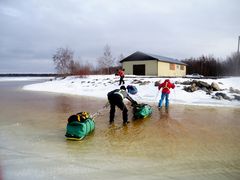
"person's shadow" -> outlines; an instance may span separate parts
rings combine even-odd
[[[162,119],[167,120],[169,117],[169,109],[167,108],[161,108],[160,110],[159,108],[159,113],[160,119]]]

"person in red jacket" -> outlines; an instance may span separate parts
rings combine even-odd
[[[123,84],[124,86],[125,83],[123,79],[124,79],[125,74],[124,73],[125,69],[119,69],[118,74],[120,77],[119,85]]]
[[[168,108],[169,104],[169,96],[171,87],[173,90],[175,87],[176,86],[172,83],[171,83],[169,79],[167,79],[162,83],[158,86],[159,91],[162,87],[162,93],[160,101],[159,99],[158,107],[161,108],[162,106],[162,102],[163,104],[164,99],[166,99],[165,102],[165,107]]]

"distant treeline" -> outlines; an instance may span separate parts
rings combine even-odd
[[[183,62],[187,64],[187,69],[186,73],[189,74],[197,73],[206,76],[240,76],[240,57],[239,53],[233,53],[232,55],[226,58],[226,60],[224,60],[220,61],[220,60],[215,58],[212,56],[202,56],[198,58],[191,58],[183,60]]]
[[[46,77],[59,76],[59,74],[38,74],[26,73],[28,74],[22,73],[18,73],[20,74],[14,73],[10,73],[8,74],[0,74],[0,77]]]
[[[117,58],[112,55],[110,46],[106,45],[104,49],[103,55],[97,59],[98,63],[97,67],[93,67],[93,65],[89,63],[80,63],[80,61],[74,59],[74,53],[71,49],[65,48],[58,48],[53,56],[53,60],[57,74],[68,75],[75,75],[84,76],[92,74],[115,74],[120,67],[121,69],[120,59],[121,61],[124,57],[122,54]],[[187,64],[186,74],[190,74],[197,73],[206,76],[240,76],[240,57],[239,53],[233,53],[232,55],[223,60],[220,60],[212,56],[203,56],[196,58],[192,58],[184,59],[183,62]]]

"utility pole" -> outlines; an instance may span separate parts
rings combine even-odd
[[[239,54],[239,47],[240,39],[240,35],[238,38],[238,47],[237,54]]]

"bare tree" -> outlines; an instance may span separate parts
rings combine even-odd
[[[236,75],[234,76],[240,75],[240,55],[237,51],[237,53],[233,53],[231,56],[227,57],[227,58],[224,64],[226,68],[226,74],[229,75]]]
[[[93,72],[93,68],[92,63],[91,65],[88,61],[87,63],[81,64],[81,65],[79,69],[77,74],[83,77],[89,75]]]
[[[74,53],[73,51],[67,48],[59,48],[53,56],[53,61],[55,65],[55,69],[57,70],[57,73],[64,74],[70,74],[74,63],[73,57]]]
[[[204,55],[202,56],[197,58],[193,58],[187,59],[182,62],[186,62],[184,63],[188,64],[187,69],[187,74],[197,73],[201,74],[205,76],[218,76],[222,74],[222,66],[219,60],[215,58],[212,56],[204,56]]]
[[[122,64],[119,62],[125,58],[123,54],[120,54],[116,62],[116,66],[121,67]]]
[[[107,45],[104,47],[104,51],[103,56],[98,59],[98,62],[99,66],[102,70],[107,69],[108,72],[106,73],[110,74],[110,67],[114,66],[114,62],[115,58],[113,58],[111,51],[111,49],[109,45]]]
[[[80,66],[79,62],[76,62],[72,60],[70,63],[70,68],[69,66],[70,73],[74,75],[77,74],[78,74],[78,72],[81,66]]]

